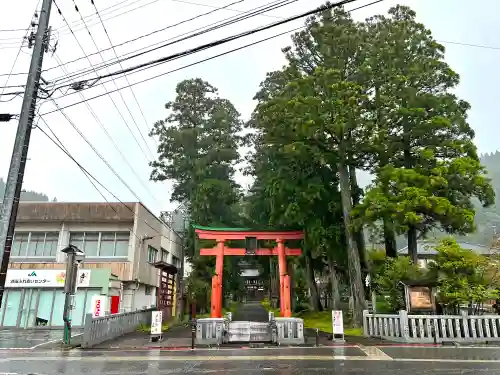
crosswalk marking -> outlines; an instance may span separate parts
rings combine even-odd
[[[386,360],[392,360],[392,357],[391,357],[381,350],[379,348],[371,346],[369,347],[361,345],[359,345],[359,349],[364,352],[367,356],[367,357],[374,358],[378,358]]]

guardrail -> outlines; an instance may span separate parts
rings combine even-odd
[[[140,324],[151,325],[151,312],[156,309],[146,309],[134,311],[104,316],[102,317],[92,318],[92,314],[87,314],[85,319],[82,348],[89,348],[107,341],[115,339],[128,333],[134,332]]]
[[[375,337],[398,342],[439,343],[454,341],[461,342],[488,341],[500,341],[500,315],[408,315],[406,311],[401,311],[397,314],[372,314],[366,309],[363,313],[363,328],[365,337]]]

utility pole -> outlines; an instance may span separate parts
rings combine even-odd
[[[11,160],[6,185],[3,201],[2,209],[0,213],[0,252],[1,256],[0,273],[0,307],[1,307],[5,287],[6,279],[12,244],[25,168],[37,97],[44,53],[48,50],[49,41],[48,28],[52,0],[43,0],[42,7],[40,12],[38,26],[33,45],[33,52],[27,80],[25,92]]]
[[[84,252],[71,244],[61,251],[67,254],[67,263],[65,281],[64,289],[65,295],[65,302],[63,311],[64,331],[63,344],[67,345],[71,345],[72,327],[72,311],[75,307],[75,297],[78,281],[77,279],[79,264],[84,260],[85,256]]]

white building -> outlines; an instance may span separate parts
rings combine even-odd
[[[63,325],[62,314],[64,303],[63,289],[67,256],[60,251],[71,244],[86,252],[85,260],[80,267],[79,284],[75,300],[76,307],[73,313],[73,326],[82,326],[85,314],[90,311],[90,302],[93,295],[108,295],[108,303],[105,310],[111,313],[129,311],[158,305],[168,315],[175,315],[177,270],[181,268],[181,237],[140,203],[75,203],[39,202],[20,204],[7,278],[6,289],[0,309],[0,327],[30,328],[40,326],[58,327]],[[160,269],[165,271],[160,279]]]

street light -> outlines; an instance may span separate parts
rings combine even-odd
[[[67,264],[64,288],[65,297],[65,301],[63,313],[64,329],[64,337],[63,342],[67,345],[71,345],[71,331],[72,311],[75,306],[74,300],[77,286],[78,265],[85,259],[85,253],[74,245],[70,245],[61,251],[67,254]]]

